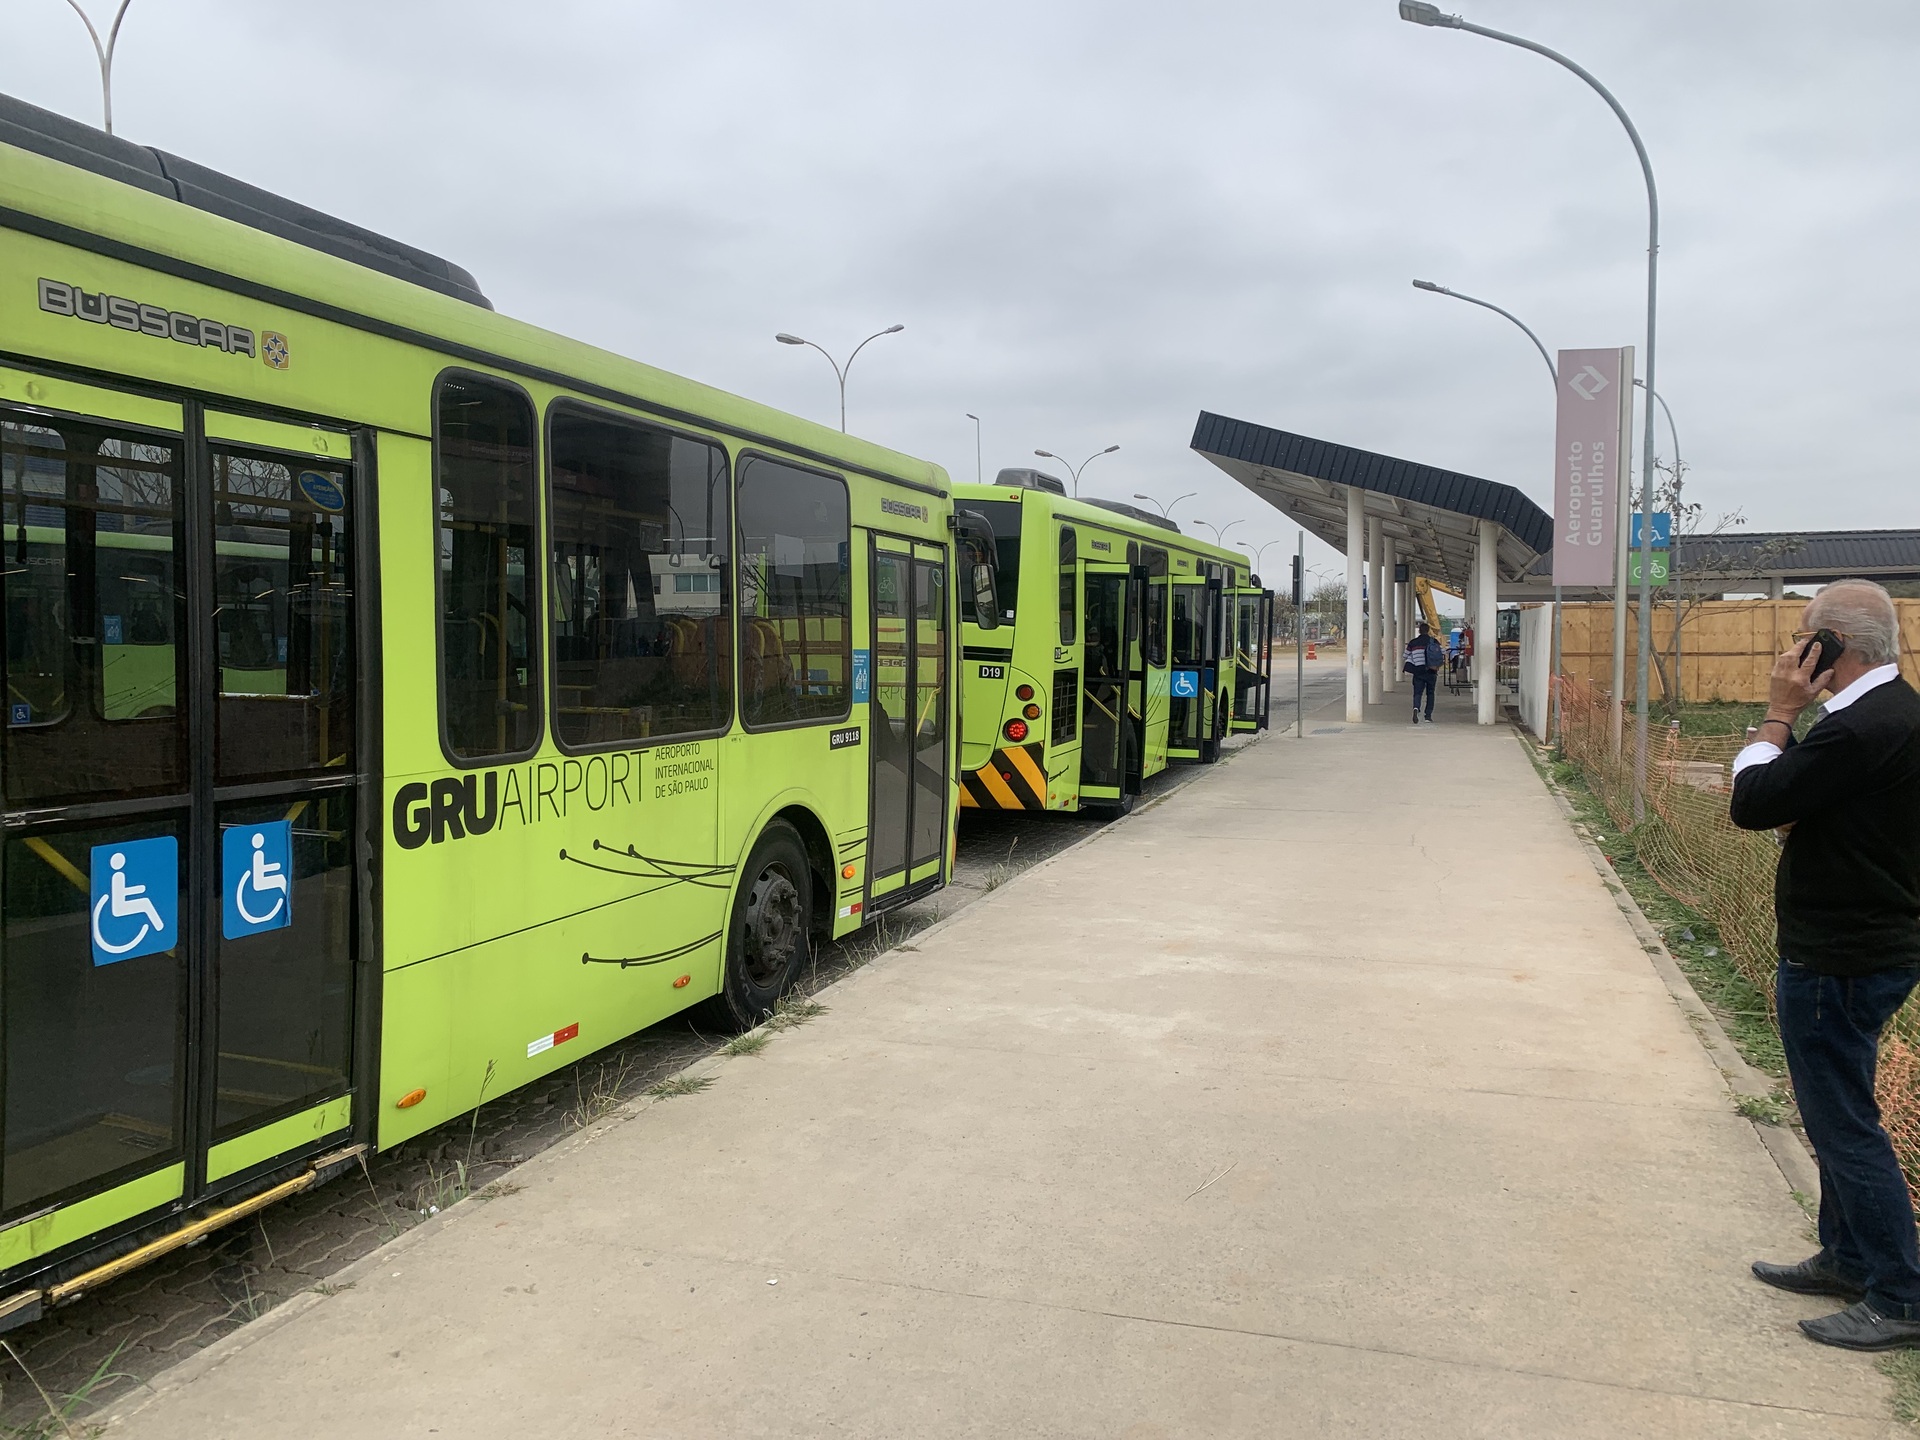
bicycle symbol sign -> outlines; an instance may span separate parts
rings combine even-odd
[[[178,846],[174,836],[162,836],[92,847],[90,853],[90,898],[92,954],[96,967],[173,949],[178,943]]]
[[[222,905],[224,938],[232,940],[291,926],[291,820],[225,827],[222,836]]]

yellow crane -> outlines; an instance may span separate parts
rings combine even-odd
[[[1433,591],[1438,590],[1457,599],[1462,598],[1459,593],[1445,586],[1437,585],[1424,576],[1417,576],[1414,581],[1414,589],[1422,614],[1428,625],[1430,633],[1439,638],[1447,633],[1441,621],[1432,598]]]

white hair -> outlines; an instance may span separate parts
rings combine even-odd
[[[1874,666],[1898,663],[1900,643],[1898,614],[1885,588],[1867,579],[1847,578],[1824,587],[1807,606],[1808,627],[1832,629],[1845,637],[1846,647]]]

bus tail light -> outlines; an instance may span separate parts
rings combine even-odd
[[[1016,697],[1021,701],[1031,701],[1035,695],[1034,687],[1024,683],[1015,688]]]
[[[1007,721],[1003,728],[1003,733],[1008,740],[1016,743],[1023,742],[1029,733],[1029,727],[1026,721],[1020,718],[1014,718]]]

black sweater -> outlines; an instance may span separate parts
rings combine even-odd
[[[1821,718],[1804,737],[1771,762],[1748,767],[1734,781],[1730,818],[1739,827],[1758,831],[1792,823],[1775,876],[1775,908],[1781,955],[1823,974],[1853,977],[1901,965],[1920,964],[1920,694],[1898,677],[1875,688],[1838,712]]]

